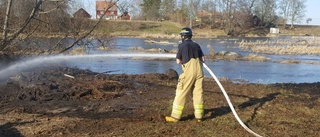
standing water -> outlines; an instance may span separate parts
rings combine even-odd
[[[87,69],[97,73],[121,74],[164,73],[166,70],[172,68],[181,74],[181,66],[175,63],[175,54],[156,54],[138,53],[134,54],[128,49],[131,47],[141,47],[145,49],[154,48],[159,48],[168,50],[177,49],[178,40],[171,40],[168,44],[150,43],[146,43],[145,39],[133,38],[114,38],[112,47],[122,53],[110,53],[93,49],[90,49],[89,55],[62,56],[56,56],[40,57],[24,59],[18,62],[12,63],[9,66],[0,64],[0,79],[5,79],[10,76],[13,76],[23,71],[31,71],[40,70],[44,68],[50,68],[51,66],[74,67],[82,69]],[[229,61],[221,60],[215,61],[207,60],[206,63],[209,68],[219,77],[223,77],[232,80],[239,80],[251,83],[260,83],[264,84],[273,83],[310,83],[319,81],[320,74],[318,73],[320,70],[320,66],[316,64],[285,64],[277,63],[277,60],[286,59],[290,59],[320,62],[320,57],[312,55],[263,55],[273,59],[267,62],[243,61]],[[195,41],[199,43],[206,55],[208,55],[211,48],[215,49],[215,52],[224,51],[233,51],[241,54],[244,56],[251,53],[247,51],[240,51],[235,41],[241,41],[241,39],[217,39],[213,40],[207,39],[195,39]],[[210,76],[206,71],[205,76]],[[154,60],[149,58],[159,58]]]

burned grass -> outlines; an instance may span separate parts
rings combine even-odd
[[[251,136],[236,121],[219,88],[211,78],[206,78],[204,83],[205,119],[202,123],[197,123],[194,118],[191,95],[189,97],[181,120],[177,123],[164,123],[164,116],[170,114],[171,106],[175,93],[176,79],[164,74],[142,74],[138,75],[116,74],[101,74],[88,71],[70,68],[54,68],[45,71],[28,73],[22,73],[19,79],[11,79],[0,84],[0,136],[68,136],[174,136]],[[308,136],[312,137],[320,135],[319,123],[320,99],[319,93],[320,83],[304,83],[298,84],[290,83],[262,85],[264,84],[234,83],[223,81],[222,83],[242,121],[254,131],[263,136],[281,137],[286,136]],[[75,78],[67,77],[63,74],[67,74]]]

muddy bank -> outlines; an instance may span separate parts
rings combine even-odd
[[[191,96],[188,97],[188,101],[181,121],[177,123],[165,123],[163,117],[170,113],[173,99],[175,94],[176,78],[169,75],[156,73],[135,75],[119,74],[104,74],[72,68],[58,68],[18,74],[0,83],[0,136],[69,136],[168,136],[252,136],[236,122],[219,88],[211,78],[206,78],[204,83],[205,105],[205,120],[201,124],[194,121]],[[319,118],[320,104],[319,92],[320,83],[306,83],[298,84],[290,83],[263,85],[259,84],[234,83],[226,81],[221,81],[242,120],[254,131],[263,136],[281,137],[286,136],[320,136],[320,122]]]

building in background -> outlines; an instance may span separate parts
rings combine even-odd
[[[96,18],[99,19],[102,15],[104,19],[111,20],[116,20],[118,15],[117,3],[116,2],[111,0],[112,1],[108,0],[96,0]]]
[[[91,18],[91,16],[87,11],[82,8],[81,8],[72,15],[76,18]]]
[[[124,12],[121,16],[120,14],[120,19],[123,20],[130,20],[131,18],[129,14],[127,13],[129,12]]]

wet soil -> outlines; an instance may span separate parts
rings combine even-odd
[[[162,136],[224,136],[233,137],[238,136],[245,137],[253,136],[238,124],[217,84],[210,78],[205,78],[204,85],[205,114],[203,122],[199,123],[194,120],[191,94],[188,98],[182,119],[177,123],[168,123],[164,122],[164,116],[170,114],[172,101],[175,95],[175,89],[178,79],[165,74],[141,74],[137,75],[117,74],[102,74],[74,68],[50,68],[52,69],[21,73],[0,83],[0,136],[21,137],[31,137],[62,136],[66,137],[83,136],[140,136],[153,136],[157,137]],[[292,83],[274,84],[267,84],[234,83],[227,81],[221,81],[242,121],[255,132],[263,136],[279,137],[290,136],[306,136],[315,137],[320,136],[320,100],[319,95],[320,83],[308,83],[296,84]]]

